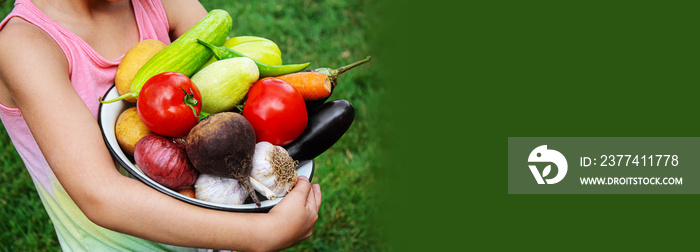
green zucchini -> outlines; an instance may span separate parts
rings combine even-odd
[[[181,36],[165,48],[153,56],[143,67],[138,70],[130,86],[130,92],[111,100],[105,101],[100,100],[101,103],[109,103],[131,97],[138,99],[139,92],[148,79],[160,73],[167,72],[178,72],[190,77],[214,54],[206,47],[198,43],[198,39],[220,46],[224,43],[232,28],[232,19],[226,11],[218,9],[214,9],[208,13],[205,17],[193,26]]]

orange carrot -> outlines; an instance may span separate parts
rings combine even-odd
[[[282,79],[290,84],[301,94],[305,101],[313,101],[325,99],[329,97],[333,89],[337,83],[337,77],[344,72],[352,68],[370,61],[370,57],[367,58],[343,67],[337,69],[323,68],[316,69],[312,71],[301,72],[293,73],[275,77],[274,78]]]
[[[299,72],[280,76],[274,78],[282,79],[292,85],[302,96],[306,101],[319,100],[328,97],[331,92],[331,81],[327,74],[315,72]]]
[[[190,187],[179,191],[179,193],[185,196],[193,198],[197,198],[195,196],[195,192],[193,187]]]

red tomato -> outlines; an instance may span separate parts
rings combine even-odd
[[[308,117],[304,100],[302,96],[295,90],[293,86],[283,80],[272,78],[268,78],[257,81],[250,89],[242,113],[245,118],[251,123],[255,132],[257,142],[266,141],[278,146],[282,146],[290,143],[302,134],[307,124]]]
[[[175,72],[166,72],[154,76],[145,83],[140,92],[137,101],[137,108],[139,116],[145,125],[153,132],[162,136],[175,137],[182,137],[188,134],[191,129],[198,123],[201,109],[201,95],[198,89],[188,76]]]

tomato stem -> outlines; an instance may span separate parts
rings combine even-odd
[[[195,117],[199,118],[199,114],[198,116],[196,109],[193,107],[199,103],[199,101],[194,98],[194,95],[192,91],[190,87],[190,92],[192,92],[192,93],[189,93],[186,91],[181,86],[181,90],[185,93],[184,100],[184,104],[191,108],[193,112]]]
[[[201,120],[210,115],[211,114],[201,111],[203,112],[200,112],[199,120],[201,121]]]
[[[244,104],[237,104],[239,105],[235,105],[235,108],[242,112],[244,107]]]

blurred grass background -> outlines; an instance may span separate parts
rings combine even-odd
[[[316,159],[317,166],[313,182],[321,185],[324,199],[313,236],[288,251],[382,251],[390,249],[383,239],[381,226],[377,224],[377,191],[374,186],[381,180],[377,175],[377,160],[382,154],[381,142],[375,127],[381,120],[376,108],[382,107],[382,99],[385,89],[378,81],[378,70],[373,65],[377,58],[371,42],[374,36],[373,28],[379,24],[374,6],[377,0],[352,0],[226,1],[199,1],[209,10],[216,8],[227,10],[235,20],[230,36],[254,35],[269,38],[278,44],[283,53],[283,62],[288,63],[311,62],[310,68],[330,67],[336,68],[364,58],[369,55],[375,56],[374,61],[342,74],[330,100],[348,99],[356,108],[355,122],[343,138],[329,150]],[[53,227],[42,205],[27,171],[2,126],[0,130],[0,238],[0,251],[53,251],[60,250]],[[12,10],[13,0],[2,4],[0,12],[4,17]]]

